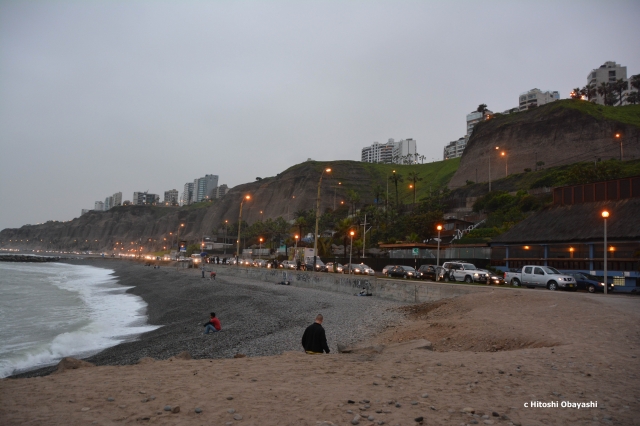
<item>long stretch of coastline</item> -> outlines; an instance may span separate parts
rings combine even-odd
[[[128,292],[140,296],[147,304],[148,324],[162,326],[154,331],[143,334],[136,339],[117,345],[85,359],[96,365],[131,365],[143,358],[166,359],[187,350],[193,359],[231,358],[238,354],[250,356],[268,356],[301,349],[300,338],[305,327],[312,322],[317,313],[323,313],[331,350],[335,352],[338,343],[349,345],[371,337],[389,325],[398,323],[403,316],[394,309],[399,303],[372,298],[364,298],[289,286],[283,286],[224,275],[223,267],[217,267],[219,272],[217,280],[203,279],[199,270],[170,267],[153,268],[134,261],[110,259],[86,258],[65,261],[71,263],[112,269],[120,284],[130,288]],[[223,332],[213,335],[203,336],[203,326],[212,311],[216,312],[223,325]],[[49,366],[17,374],[11,377],[32,377],[50,374],[57,367]]]

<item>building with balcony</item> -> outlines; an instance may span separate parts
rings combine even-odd
[[[164,199],[163,203],[166,205],[178,205],[179,203],[179,192],[175,189],[171,189],[173,190],[165,191],[164,194]]]
[[[159,195],[146,192],[134,192],[132,202],[133,205],[153,205],[159,202]]]
[[[527,92],[520,94],[519,99],[519,110],[522,111],[549,103],[560,99],[560,95],[558,91],[549,91],[543,92],[539,89],[535,88]]]
[[[193,199],[194,183],[190,182],[186,183],[185,183],[182,196],[181,205],[190,205]]]
[[[587,85],[594,85],[596,88],[603,83],[614,83],[620,79],[627,82],[627,67],[618,64],[614,61],[607,61],[597,69],[593,69],[589,74],[587,78]],[[603,95],[597,93],[595,99],[596,103],[603,105],[605,104]]]
[[[454,158],[461,157],[464,150],[468,141],[468,137],[462,137],[457,140],[451,142],[445,146],[443,154],[443,160]]]
[[[375,142],[370,146],[362,148],[361,159],[362,162],[394,164],[404,164],[408,161],[413,163],[417,162],[416,141],[410,138],[404,140],[396,141],[391,137],[386,144]]]
[[[474,111],[466,115],[467,131],[466,135],[467,139],[470,137],[476,124],[480,122],[485,120],[493,114],[493,112],[489,110],[486,110],[483,112]]]
[[[101,201],[96,201],[94,204],[94,210],[97,211],[104,211],[104,203]]]

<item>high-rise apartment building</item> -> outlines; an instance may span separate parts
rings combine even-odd
[[[90,211],[92,210],[88,209],[81,209],[81,216],[89,212]]]
[[[396,142],[394,139],[390,138],[387,143],[383,144],[375,142],[370,146],[362,148],[361,155],[361,162],[380,163],[404,163],[407,161],[415,162],[417,160],[416,155],[416,141],[410,138]]]
[[[167,205],[178,205],[179,203],[179,192],[175,189],[171,189],[173,190],[165,191],[164,194],[164,204]]]
[[[159,202],[159,197],[158,195],[145,192],[134,192],[132,202],[132,204],[137,205],[150,205],[155,204]]]
[[[205,175],[204,177],[200,178],[194,180],[194,185],[192,197],[192,202],[200,202],[206,199],[212,198],[213,191],[217,188],[218,184],[218,175]]]
[[[457,140],[451,142],[445,146],[443,154],[443,159],[445,160],[453,158],[461,157],[464,150],[466,146],[468,139],[467,137],[462,137]]]
[[[620,79],[627,82],[627,67],[620,65],[613,61],[607,61],[597,69],[593,69],[589,74],[587,78],[587,85],[593,85],[597,88],[603,83],[614,83]],[[596,103],[603,105],[605,104],[603,95],[597,92]]]
[[[123,205],[122,204],[122,192],[118,192],[113,194],[113,202],[112,207],[119,206]]]
[[[520,94],[519,99],[519,110],[522,111],[548,103],[555,101],[560,99],[560,95],[558,91],[549,91],[543,92],[539,89],[535,88],[527,92]]]
[[[94,204],[94,210],[97,211],[104,211],[104,203],[101,201],[96,201]]]
[[[110,210],[113,206],[113,196],[109,196],[105,198],[104,205],[104,211],[106,211]]]
[[[191,204],[193,196],[194,188],[194,183],[188,182],[189,183],[185,183],[183,191],[182,200],[182,205],[187,205]]]
[[[470,137],[476,124],[487,119],[487,118],[494,113],[488,109],[483,112],[474,111],[468,114],[466,118],[467,126],[467,138]]]
[[[213,194],[213,198],[219,199],[225,196],[229,189],[227,185],[226,184],[222,184],[215,189]]]

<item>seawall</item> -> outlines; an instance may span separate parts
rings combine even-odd
[[[288,282],[292,286],[317,289],[353,295],[357,294],[364,288],[375,297],[407,303],[416,303],[431,302],[473,293],[491,292],[493,288],[489,287],[450,283],[442,283],[414,280],[400,280],[367,276],[297,271],[288,271],[257,268],[248,268],[228,266],[214,268],[219,276],[227,275],[265,281],[276,284],[284,282]]]

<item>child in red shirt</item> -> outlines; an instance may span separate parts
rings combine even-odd
[[[219,320],[216,316],[215,312],[211,312],[210,315],[210,320],[209,322],[204,324],[205,329],[204,334],[209,334],[209,332],[217,332],[221,330],[221,324]]]

